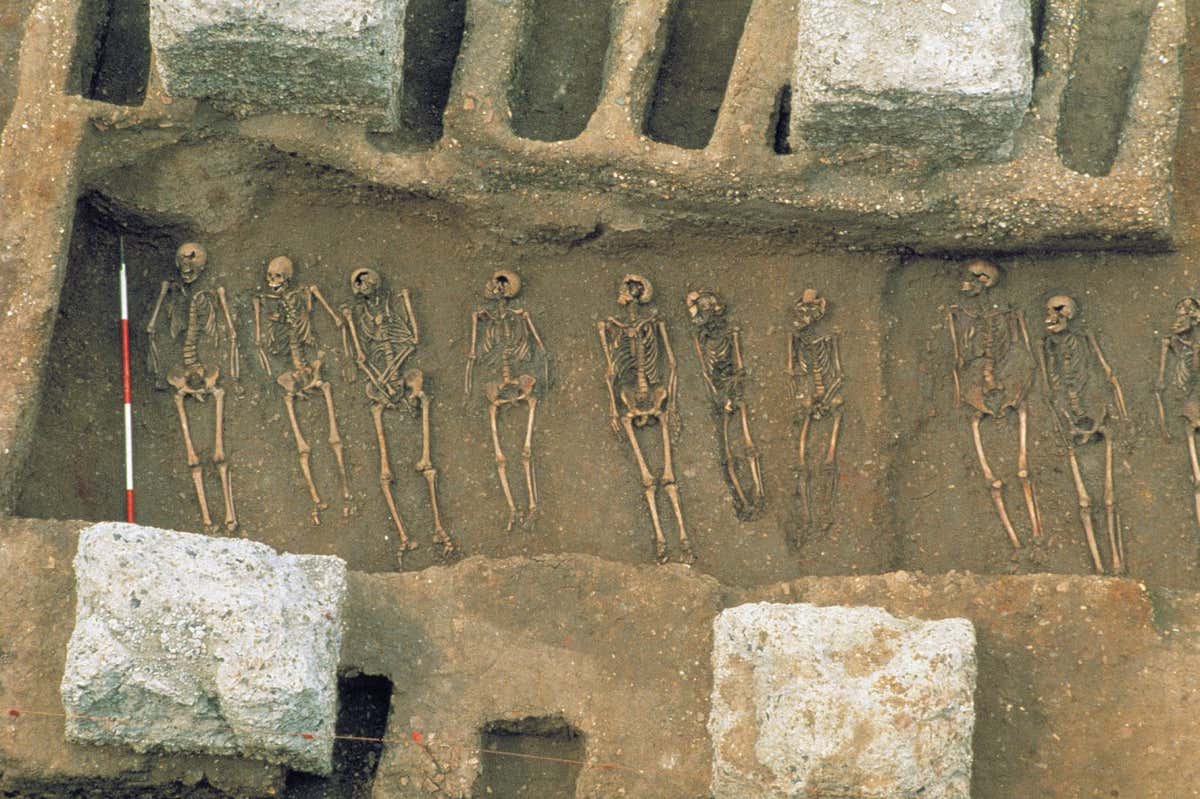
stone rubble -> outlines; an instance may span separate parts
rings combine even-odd
[[[218,538],[120,523],[99,523],[81,532],[75,563],[77,607],[75,628],[69,643],[61,689],[68,741],[129,746],[138,751],[157,750],[245,756],[320,774],[330,773],[337,702],[337,668],[342,636],[342,612],[346,591],[346,565],[337,557],[279,554],[265,545],[247,540]]]
[[[150,35],[157,68],[168,95],[210,99],[218,105],[240,113],[269,111],[321,115],[366,124],[371,130],[392,131],[397,126],[401,88],[406,0],[284,0],[268,3],[233,0],[152,0],[150,7]]]
[[[794,140],[847,152],[873,145],[915,152],[929,159],[951,161],[1010,155],[1013,135],[1022,122],[1031,99],[1033,82],[1031,14],[1029,0],[953,0],[952,4],[906,0],[801,0],[798,5],[799,37],[795,60],[791,125]]]
[[[976,668],[974,628],[966,618],[925,621],[898,618],[879,608],[759,603],[742,605],[720,613],[714,622],[713,686],[708,727],[713,747],[712,793],[718,799],[793,799],[797,797],[854,797],[862,799],[970,799]]]

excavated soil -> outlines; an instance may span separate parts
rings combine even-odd
[[[424,370],[433,400],[432,444],[446,526],[466,554],[498,557],[572,552],[643,564],[653,558],[651,526],[628,443],[610,433],[596,321],[616,312],[615,283],[627,271],[650,276],[679,362],[682,429],[674,448],[684,512],[698,555],[694,568],[730,586],[749,587],[806,576],[893,571],[1087,574],[1090,568],[1064,448],[1051,431],[1040,392],[1031,399],[1030,457],[1046,530],[1033,546],[1016,476],[1016,424],[1008,419],[985,427],[984,446],[1006,486],[1009,511],[1027,548],[1015,554],[999,526],[972,447],[967,416],[953,405],[945,308],[956,300],[958,259],[811,251],[759,235],[682,229],[642,236],[615,236],[600,228],[573,241],[540,238],[510,224],[521,212],[517,196],[493,195],[486,211],[356,189],[340,177],[280,154],[241,219],[207,229],[184,226],[172,212],[132,213],[103,197],[81,199],[30,461],[21,484],[17,514],[46,519],[114,519],[123,517],[119,349],[115,313],[117,236],[124,235],[132,292],[135,447],[139,523],[194,531],[201,526],[173,402],[147,372],[145,327],[161,281],[172,277],[174,248],[182,240],[199,239],[210,251],[209,283],[229,291],[241,349],[241,380],[227,380],[226,440],[242,534],[292,552],[337,554],[361,572],[396,571],[395,535],[379,490],[378,455],[367,398],[330,320],[315,311],[346,452],[352,499],[341,503],[323,406],[318,398],[299,403],[300,424],[312,444],[314,478],[330,506],[314,526],[280,390],[256,364],[251,303],[271,256],[287,254],[297,262],[297,283],[318,285],[336,308],[350,299],[347,274],[358,266],[375,266],[395,290],[410,288],[423,339],[410,364]],[[1152,388],[1160,337],[1179,298],[1194,294],[1200,259],[1196,31],[1200,2],[1192,2],[1184,114],[1176,166],[1177,251],[1163,255],[1026,253],[999,260],[1008,272],[1000,296],[1024,312],[1037,347],[1045,298],[1071,292],[1123,384],[1132,419],[1117,426],[1116,488],[1132,576],[1157,587],[1200,591],[1200,539],[1182,435],[1167,443],[1157,432]],[[534,437],[542,511],[532,524],[507,531],[483,397],[462,398],[470,319],[485,280],[500,267],[516,269],[526,283],[519,303],[533,314],[551,355],[551,378]],[[847,381],[834,522],[829,530],[799,532],[795,502],[796,429],[784,371],[789,308],[810,285],[831,300],[827,327],[841,333]],[[683,295],[700,286],[721,290],[742,332],[750,379],[751,428],[762,454],[768,501],[760,519],[739,522],[720,469],[718,434],[690,342]],[[707,140],[726,75],[720,65],[696,71],[686,56],[689,35],[719,51],[737,14],[720,29],[701,24],[713,3],[680,3],[646,132],[654,138],[697,147]],[[534,72],[522,87],[529,136],[568,138],[587,114],[604,32],[598,17],[577,33],[581,63],[556,66],[561,81]],[[1051,681],[1027,686],[997,661],[1011,696],[983,687],[997,711],[982,728],[1015,747],[1031,774],[1039,768],[1038,747],[1057,747],[1091,712],[1061,704],[1054,736],[1024,710]],[[418,548],[405,557],[406,572],[436,564],[425,483],[412,468],[421,447],[419,421],[404,411],[385,414],[398,505]],[[421,56],[442,78],[406,111],[410,131],[375,143],[399,149],[440,136],[439,112],[462,26],[461,6],[425,7],[432,26]],[[1106,141],[1083,142],[1081,128],[1118,125],[1128,85],[1069,93],[1072,119],[1059,146],[1087,172],[1106,169]],[[0,124],[11,108],[17,38],[30,2],[0,11]],[[288,796],[361,796],[373,754],[345,752],[349,777],[324,783],[292,782]],[[220,517],[220,485],[212,465],[213,403],[188,405],[213,515]],[[525,494],[519,454],[524,414],[512,409],[501,417],[514,494]],[[529,795],[529,775],[495,763],[487,781],[488,797]],[[1086,53],[1088,75],[1129,68],[1128,47]],[[1013,776],[984,768],[972,787],[978,796],[1008,796]],[[181,175],[203,171],[207,150],[182,145],[170,153]],[[1038,773],[1044,795],[1070,796],[1079,774]],[[572,740],[507,741],[500,730],[497,746],[572,752]],[[344,719],[346,730],[370,730],[379,706],[365,699],[359,717]],[[1080,456],[1093,497],[1101,495],[1096,452]],[[1122,718],[1132,722],[1160,702],[1129,697]],[[1195,795],[1183,776],[1155,797]],[[664,496],[659,505],[674,555],[676,531]],[[1165,674],[1172,691],[1191,684],[1188,674]],[[657,440],[644,438],[652,465],[662,463]],[[219,186],[203,202],[218,210],[226,200]],[[570,774],[546,772],[545,785],[569,782]],[[544,19],[530,36],[555,36]],[[1076,627],[1072,646],[1082,651],[1085,634]],[[162,339],[168,363],[180,352]],[[1132,750],[1114,746],[1109,756],[1127,758]],[[1129,728],[1102,731],[1128,741]]]

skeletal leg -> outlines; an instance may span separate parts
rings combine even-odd
[[[395,502],[392,490],[393,474],[391,468],[383,422],[384,406],[379,403],[372,403],[372,414],[377,435],[378,446],[380,455],[380,487],[398,534],[400,543],[397,555],[400,567],[403,568],[403,551],[416,548],[416,544],[410,541]]]
[[[622,416],[621,422],[632,447],[640,473],[644,489],[644,494],[650,513],[654,530],[656,559],[660,564],[667,561],[665,538],[661,526],[656,501],[656,492],[655,481],[648,468],[638,443],[632,421],[628,416]]]
[[[736,463],[729,436],[730,420],[730,414],[722,411],[722,439],[724,454],[723,463],[727,478],[734,491],[739,515],[743,515],[749,511],[749,504],[737,473]]]
[[[515,523],[517,511],[507,475],[506,466],[507,459],[501,447],[498,429],[498,423],[499,403],[491,402],[489,406],[489,414],[490,424],[498,475],[509,510],[506,532],[512,531]]]
[[[212,521],[208,510],[201,466],[192,441],[185,405],[184,394],[178,391],[175,395],[175,403],[178,413],[186,450],[187,462],[190,469],[202,517],[202,522],[206,530],[212,530]]]
[[[1200,460],[1198,460],[1196,444],[1195,441],[1196,429],[1192,428],[1187,431],[1187,438],[1194,490],[1194,500],[1197,523],[1200,524]]]
[[[1084,529],[1086,539],[1093,562],[1094,569],[1098,574],[1104,571],[1101,558],[1095,537],[1091,513],[1091,502],[1084,483],[1074,448],[1070,447],[1068,451],[1068,457],[1078,497],[1080,518]]]
[[[219,387],[214,387],[212,393],[215,399],[215,439],[213,455],[213,461],[217,466],[222,486],[225,509],[225,518],[224,523],[227,531],[231,533],[237,531],[238,525],[232,496],[231,479],[223,444],[224,434],[223,426],[225,390]]]
[[[1018,549],[1022,546],[1014,530],[1008,515],[1003,496],[1003,482],[996,477],[989,465],[982,445],[980,429],[981,416],[976,414],[971,421],[973,439],[980,465],[984,476],[989,485],[994,504],[1003,526],[1014,548]]]
[[[1019,432],[1018,475],[1022,485],[1028,513],[1030,518],[1033,539],[1041,539],[1041,526],[1040,513],[1037,503],[1035,491],[1028,465],[1027,429],[1028,421],[1028,413],[1026,405],[1023,401],[1018,408]]]
[[[813,519],[812,509],[809,489],[810,485],[811,472],[807,462],[807,440],[812,418],[810,414],[805,414],[799,435],[798,456],[798,463],[799,471],[797,487],[803,516],[803,525],[806,528],[812,525]]]
[[[765,496],[765,491],[763,486],[761,474],[760,455],[751,436],[748,423],[748,412],[745,404],[741,403],[739,407],[741,426],[754,488],[754,504],[757,506],[761,504]]]
[[[293,430],[295,440],[297,445],[301,470],[307,484],[313,504],[311,515],[314,524],[320,524],[320,511],[328,506],[320,498],[311,473],[310,460],[311,449],[301,432],[295,412],[295,395],[290,392],[284,394],[284,401]]]
[[[536,477],[534,468],[532,442],[536,406],[538,401],[536,397],[530,396],[527,400],[529,410],[525,440],[522,453],[529,503],[525,521],[526,525],[530,524],[535,516],[538,500]]]
[[[329,443],[334,453],[339,469],[343,493],[343,498],[347,503],[352,497],[349,489],[347,473],[344,460],[343,445],[335,415],[331,384],[322,380],[320,387],[326,401],[329,423]],[[350,508],[346,507],[345,511],[348,515]]]
[[[664,412],[660,419],[660,426],[662,430],[664,466],[662,478],[662,483],[675,514],[682,553],[682,559],[686,562],[691,562],[696,559],[688,537],[682,513],[678,490],[674,473],[670,426],[670,412]]]
[[[1116,511],[1113,469],[1113,446],[1110,436],[1105,434],[1105,460],[1104,501],[1106,513],[1106,521],[1110,550],[1110,555],[1113,574],[1119,574],[1124,571],[1124,555]]]
[[[824,491],[826,500],[821,510],[822,516],[822,526],[827,529],[833,525],[837,486],[839,477],[836,459],[840,432],[844,412],[838,410],[834,417],[825,459],[822,468],[825,479]]]
[[[437,493],[437,470],[431,463],[430,399],[423,391],[416,395],[420,403],[422,430],[422,455],[415,468],[423,475],[427,483],[434,525],[433,540],[441,546],[443,558],[453,557],[456,549],[454,543],[443,527]]]

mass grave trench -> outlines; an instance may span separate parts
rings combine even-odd
[[[360,571],[396,569],[395,534],[379,489],[378,452],[363,380],[349,381],[339,331],[317,311],[315,326],[324,348],[353,494],[344,517],[322,401],[298,402],[298,419],[311,445],[314,480],[331,506],[314,526],[282,397],[255,363],[251,301],[271,257],[286,252],[297,261],[296,282],[317,284],[336,308],[351,298],[346,276],[361,264],[375,266],[395,291],[409,287],[424,339],[410,363],[425,370],[432,401],[432,452],[446,527],[466,554],[505,555],[579,551],[636,563],[653,559],[651,526],[628,442],[610,434],[596,321],[616,312],[615,294],[619,275],[634,271],[652,277],[679,362],[682,428],[674,447],[682,505],[702,571],[740,586],[805,574],[887,571],[891,569],[1090,572],[1066,455],[1050,424],[1040,380],[1030,393],[1030,461],[1045,527],[1044,541],[1032,547],[1016,470],[1016,419],[982,425],[987,456],[1006,485],[1007,507],[1025,547],[1014,553],[995,515],[971,442],[968,414],[954,407],[945,308],[957,301],[961,259],[926,259],[888,268],[889,259],[859,255],[784,253],[760,238],[670,234],[652,247],[600,237],[580,246],[496,241],[472,213],[443,203],[332,191],[312,201],[321,174],[289,167],[245,211],[249,221],[207,236],[124,212],[120,203],[94,196],[80,206],[40,416],[16,512],[33,518],[119,518],[122,512],[119,360],[113,319],[117,233],[125,230],[132,291],[136,479],[140,520],[165,527],[199,530],[199,517],[170,392],[155,391],[146,367],[145,327],[160,281],[172,276],[174,246],[189,238],[205,241],[211,259],[207,278],[225,283],[238,329],[242,373],[226,404],[226,442],[242,533],[288,551],[339,555]],[[1157,341],[1187,283],[1174,256],[1109,255],[999,258],[1006,273],[1000,296],[1024,312],[1036,350],[1046,297],[1083,285],[1081,321],[1094,328],[1123,385],[1133,420],[1116,427],[1115,483],[1131,575],[1165,586],[1195,586],[1195,535],[1183,440],[1160,441],[1150,386],[1156,369]],[[525,284],[517,303],[531,312],[551,354],[552,386],[538,409],[534,441],[542,513],[529,528],[504,529],[507,515],[496,473],[484,399],[477,395],[464,404],[461,387],[472,311],[483,304],[482,285],[500,267],[517,270]],[[791,307],[810,286],[829,299],[828,329],[840,332],[848,411],[840,434],[834,527],[812,531],[797,549],[796,426],[785,366]],[[721,469],[720,437],[690,338],[683,294],[700,285],[721,290],[743,335],[750,427],[763,456],[768,502],[760,518],[739,522]],[[413,468],[420,449],[420,421],[407,411],[384,414],[398,508],[418,549],[405,555],[406,570],[438,563],[426,485]],[[210,509],[220,521],[220,486],[211,462],[213,404],[187,403],[203,465]],[[524,503],[520,455],[527,415],[519,408],[500,416],[513,494]],[[1104,537],[1101,446],[1080,450],[1100,538]],[[819,460],[830,429],[813,426],[808,457]],[[659,507],[673,555],[677,531],[661,491]],[[660,464],[657,434],[642,439],[651,466]],[[1129,296],[1138,300],[1139,314],[1112,314]],[[1155,275],[1154,291],[1146,289],[1134,266]],[[136,207],[137,191],[121,197]]]
[[[1130,576],[1154,585],[1192,588],[1196,586],[1198,525],[1183,422],[1170,385],[1174,359],[1169,359],[1164,404],[1172,441],[1163,440],[1153,388],[1158,376],[1161,341],[1176,320],[1176,303],[1194,290],[1190,270],[1183,255],[1076,254],[1072,255],[1024,255],[996,259],[1005,272],[991,299],[1023,313],[1035,358],[1041,353],[1049,299],[1066,294],[1076,301],[1075,329],[1093,333],[1120,383],[1130,418],[1112,417],[1107,423],[1114,445],[1113,477]],[[970,406],[955,407],[951,363],[953,349],[946,315],[951,306],[962,303],[960,263],[916,257],[890,273],[884,296],[885,322],[884,370],[897,445],[891,492],[900,511],[894,518],[901,547],[894,567],[937,573],[949,570],[993,571],[1012,549],[994,509],[972,442]],[[982,440],[989,463],[1003,483],[1009,516],[1027,551],[1011,562],[1009,569],[1086,574],[1091,565],[1066,446],[1055,427],[1043,378],[1038,374],[1027,397],[1029,461],[1044,530],[1042,545],[1032,547],[1030,524],[1018,475],[1018,424],[1016,414],[981,423]],[[1104,564],[1109,565],[1104,499],[1104,443],[1076,446]],[[1086,389],[1115,409],[1110,387],[1095,361]]]
[[[310,445],[314,481],[329,505],[315,526],[281,392],[259,369],[254,349],[252,295],[261,290],[267,260],[286,252],[296,261],[296,283],[317,285],[336,309],[351,298],[347,275],[363,264],[377,268],[395,292],[409,287],[423,342],[407,364],[423,369],[432,401],[432,450],[444,522],[466,554],[508,555],[579,551],[634,563],[653,560],[653,532],[629,443],[610,432],[603,357],[594,323],[620,310],[615,301],[619,277],[632,270],[652,278],[679,367],[681,427],[673,448],[684,514],[702,569],[742,585],[804,573],[886,570],[892,558],[886,497],[877,489],[886,476],[886,432],[880,423],[877,309],[884,269],[858,274],[844,267],[864,256],[811,255],[797,275],[797,260],[754,238],[724,243],[720,258],[712,258],[712,237],[674,235],[657,247],[608,245],[603,236],[586,246],[516,245],[495,238],[445,204],[328,193],[314,204],[307,175],[299,183],[282,176],[247,213],[248,222],[207,236],[179,225],[154,226],[108,198],[92,197],[80,205],[32,455],[21,485],[17,514],[31,517],[118,518],[121,514],[120,360],[112,313],[118,238],[124,230],[133,335],[134,459],[139,522],[170,528],[200,530],[200,518],[171,391],[156,391],[147,366],[147,326],[162,280],[174,277],[174,248],[185,239],[204,242],[210,262],[202,280],[226,287],[241,352],[241,378],[235,383],[226,376],[225,443],[241,534],[287,551],[340,555],[355,569],[386,572],[396,568],[395,534],[379,488],[379,457],[364,379],[349,382],[340,333],[317,306],[313,326],[326,354],[322,372],[330,380],[353,495],[344,516],[322,400],[297,402],[298,421]],[[505,532],[507,512],[497,476],[482,387],[489,375],[477,365],[475,394],[464,404],[462,389],[472,311],[483,305],[482,284],[500,267],[515,269],[525,283],[516,303],[530,311],[551,355],[551,387],[538,407],[533,441],[541,506],[533,525]],[[790,305],[813,285],[830,301],[829,323],[844,332],[842,353],[851,394],[840,436],[834,525],[794,546],[797,510],[793,487],[796,437],[785,369]],[[720,434],[691,340],[684,294],[700,284],[720,290],[742,332],[742,349],[752,377],[747,389],[752,433],[761,449],[768,501],[762,516],[739,522],[721,467]],[[438,563],[426,484],[413,467],[420,453],[420,420],[405,409],[384,413],[397,505],[417,549],[404,555],[406,570]],[[221,486],[212,460],[214,404],[188,401],[190,432],[199,452],[210,511],[221,524]],[[525,505],[520,456],[527,416],[520,407],[499,418],[514,495]],[[161,319],[158,345],[164,366],[180,353]],[[650,464],[660,470],[659,434],[653,429],[641,441]],[[731,258],[763,279],[731,280],[726,269]],[[830,428],[814,428],[809,457],[819,458]],[[674,555],[676,530],[660,491],[660,508]]]

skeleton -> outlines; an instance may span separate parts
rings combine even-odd
[[[753,519],[760,511],[765,498],[760,467],[760,456],[750,434],[744,391],[746,372],[741,351],[740,329],[730,326],[726,314],[726,306],[719,296],[709,289],[688,292],[685,301],[693,327],[693,341],[715,414],[720,421],[723,447],[722,463],[726,479],[733,493],[736,513],[743,520]],[[740,422],[741,433],[740,452],[736,452],[730,436],[730,424],[735,420]],[[738,471],[749,473],[752,487],[748,496]]]
[[[953,378],[955,407],[965,404],[972,410],[971,425],[974,447],[997,513],[1013,547],[1019,550],[1021,542],[1012,525],[1004,499],[1003,484],[990,467],[981,439],[981,424],[984,419],[1004,417],[1014,410],[1018,418],[1018,470],[1034,539],[1040,539],[1041,523],[1034,485],[1029,469],[1027,441],[1028,417],[1027,397],[1037,370],[1024,317],[1017,309],[991,302],[987,296],[1003,276],[998,266],[982,260],[973,260],[966,265],[961,286],[965,305],[952,305],[948,312],[948,324],[954,352]]]
[[[1104,355],[1094,334],[1077,324],[1078,306],[1071,296],[1057,295],[1047,299],[1045,325],[1047,334],[1042,341],[1040,366],[1056,428],[1063,437],[1078,498],[1080,518],[1096,573],[1103,573],[1104,569],[1093,526],[1090,500],[1077,456],[1077,448],[1103,440],[1105,451],[1104,484],[1104,503],[1112,573],[1121,573],[1125,562],[1120,517],[1116,509],[1113,470],[1113,433],[1108,423],[1111,417],[1127,418],[1128,414],[1119,380]],[[1089,383],[1098,366],[1111,390],[1112,405],[1104,398],[1094,396]]]
[[[656,558],[659,563],[667,562],[667,549],[656,502],[657,485],[662,485],[676,516],[682,558],[686,563],[695,559],[686,531],[673,467],[672,448],[672,428],[678,425],[676,404],[677,388],[677,364],[671,347],[665,322],[656,309],[641,317],[638,307],[650,303],[654,290],[649,280],[639,275],[630,274],[623,277],[618,290],[617,303],[627,311],[624,320],[612,316],[596,324],[606,362],[606,380],[610,401],[611,428],[618,434],[623,430],[635,455],[654,529]],[[664,466],[661,478],[656,481],[647,464],[637,438],[637,430],[655,425],[661,429]]]
[[[328,507],[319,494],[312,476],[310,461],[311,448],[303,436],[296,414],[295,401],[306,399],[318,392],[324,396],[328,416],[329,442],[339,467],[345,515],[350,513],[350,493],[344,459],[342,441],[336,419],[331,385],[321,376],[322,356],[313,326],[314,299],[340,328],[344,323],[315,285],[294,286],[294,265],[285,255],[269,261],[267,268],[267,291],[253,296],[255,342],[260,366],[269,378],[272,374],[271,356],[287,356],[290,368],[279,372],[275,382],[284,390],[283,398],[298,450],[301,471],[307,484],[312,503],[311,517],[314,524],[320,524],[320,512]]]
[[[1160,425],[1164,438],[1171,441],[1163,395],[1168,386],[1179,404],[1178,413],[1184,421],[1194,492],[1194,502],[1197,524],[1200,525],[1200,459],[1197,454],[1196,435],[1200,428],[1200,299],[1189,297],[1178,302],[1175,309],[1176,317],[1169,335],[1161,339],[1158,376],[1154,388]],[[1168,378],[1168,362],[1173,358],[1175,362]]]
[[[149,339],[149,367],[158,387],[172,388],[192,477],[204,527],[210,534],[215,528],[208,509],[201,464],[193,443],[185,402],[190,399],[203,403],[210,396],[214,399],[215,433],[212,460],[217,468],[222,487],[225,509],[224,527],[230,533],[237,531],[238,525],[233,499],[229,466],[224,447],[224,407],[225,389],[220,385],[221,371],[217,363],[203,357],[202,350],[209,345],[220,348],[224,336],[228,338],[228,373],[234,381],[238,381],[240,364],[236,333],[223,285],[213,289],[195,288],[207,266],[206,250],[197,243],[185,243],[178,248],[175,259],[180,281],[162,281],[158,297],[146,329]],[[164,385],[161,360],[155,339],[158,320],[165,303],[170,336],[173,340],[183,334],[182,361],[167,370]]]
[[[813,327],[828,314],[828,302],[814,288],[805,290],[793,310],[792,328],[788,341],[788,373],[793,397],[798,404],[799,441],[798,446],[798,476],[797,489],[802,517],[801,529],[808,531],[818,527],[826,529],[832,525],[838,477],[837,452],[843,415],[843,396],[844,374],[840,358],[840,335],[836,333],[819,334]],[[818,485],[820,500],[814,508],[813,485],[814,468],[808,457],[808,445],[813,426],[827,419],[832,419],[828,441],[820,467],[821,479]]]
[[[492,307],[478,308],[471,316],[471,343],[464,379],[464,403],[472,390],[473,371],[476,360],[481,357],[492,370],[491,379],[485,386],[497,471],[509,512],[506,531],[512,530],[518,514],[506,470],[507,458],[501,447],[498,420],[500,409],[525,402],[528,413],[522,457],[529,505],[524,521],[528,527],[537,511],[538,496],[532,446],[535,412],[542,387],[548,383],[548,358],[543,341],[528,311],[509,305],[521,290],[521,280],[515,272],[501,269],[485,285],[484,295]],[[541,384],[533,373],[536,360],[541,362]],[[478,336],[482,324],[482,341]]]
[[[398,559],[402,568],[404,552],[417,546],[409,539],[392,494],[393,477],[383,422],[384,412],[406,406],[419,414],[421,420],[422,442],[421,455],[414,467],[427,482],[434,523],[434,541],[441,546],[442,556],[451,557],[456,547],[442,525],[437,493],[437,470],[432,464],[430,452],[430,399],[424,388],[424,373],[418,369],[401,370],[420,342],[419,326],[413,312],[410,293],[406,288],[400,292],[400,303],[391,291],[383,288],[380,275],[374,269],[360,268],[351,273],[350,283],[355,299],[352,305],[343,306],[342,311],[351,340],[356,363],[367,379],[366,394],[370,402],[380,455],[380,487],[400,540]]]

